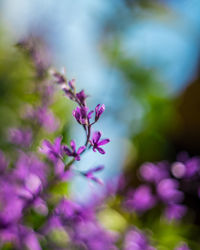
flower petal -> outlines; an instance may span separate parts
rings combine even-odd
[[[94,112],[93,110],[89,112],[87,117],[89,118],[87,119],[91,119],[92,115]]]
[[[58,137],[54,140],[54,148],[56,152],[60,152],[61,143],[62,139],[62,136]]]
[[[74,140],[71,140],[70,145],[73,151],[74,153],[76,149],[76,144]]]
[[[100,152],[98,153],[105,154],[105,152],[102,148],[98,147],[97,146],[97,150]]]
[[[63,150],[65,153],[66,154],[69,156],[72,156],[72,152],[68,146],[63,146]]]
[[[77,152],[78,156],[79,155],[85,150],[86,146],[83,146],[79,147],[79,148]]]
[[[94,143],[98,143],[99,140],[101,136],[101,132],[99,131],[95,131],[97,132],[94,132],[92,139]]]
[[[110,139],[105,139],[101,141],[98,143],[98,146],[104,145],[110,142]]]

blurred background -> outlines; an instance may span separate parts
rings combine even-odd
[[[19,106],[24,102],[32,102],[26,95],[27,85],[32,73],[30,63],[16,50],[14,45],[19,41],[29,37],[38,37],[48,49],[50,64],[58,69],[65,68],[68,80],[75,77],[78,89],[84,89],[90,95],[89,102],[90,107],[94,108],[97,103],[105,103],[106,111],[96,128],[102,130],[105,138],[109,137],[112,142],[106,147],[107,155],[103,157],[88,153],[77,167],[87,169],[95,165],[104,164],[106,169],[101,176],[105,182],[111,178],[116,179],[123,170],[130,180],[130,186],[134,185],[135,171],[139,165],[147,161],[157,161],[164,160],[175,161],[178,152],[187,151],[191,156],[200,154],[200,97],[200,72],[199,68],[200,50],[200,0],[157,0],[153,1],[137,0],[79,0],[75,1],[63,0],[58,1],[50,0],[0,0],[0,112],[1,120],[0,125],[1,145],[3,145],[6,127],[18,122]],[[53,108],[61,122],[60,130],[71,136],[67,140],[74,138],[81,144],[84,139],[81,131],[72,118],[71,113],[74,107],[65,99],[56,98],[60,101]],[[92,188],[82,177],[76,177],[72,183],[71,192],[79,201],[85,201],[91,194],[99,191],[99,187]],[[85,191],[79,191],[83,185]]]

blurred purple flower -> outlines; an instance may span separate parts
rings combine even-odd
[[[190,178],[194,176],[199,173],[200,167],[200,159],[198,157],[194,157],[186,161],[185,165],[186,167],[186,171],[185,176],[186,178]]]
[[[95,109],[95,122],[98,121],[98,120],[105,110],[105,106],[103,103],[102,105],[98,104]]]
[[[156,203],[156,197],[153,195],[150,187],[146,185],[141,185],[136,189],[130,192],[125,202],[125,206],[130,210],[134,210],[137,212],[144,212],[152,208]]]
[[[76,213],[76,212],[80,210],[81,208],[77,203],[73,202],[70,200],[68,200],[64,198],[65,199],[62,199],[55,209],[54,215],[59,216],[64,219],[68,219],[73,218],[73,217]]]
[[[39,124],[44,127],[46,131],[50,133],[55,131],[57,130],[59,125],[59,121],[57,120],[52,112],[45,107],[39,107],[35,112],[35,116]]]
[[[170,206],[169,204],[165,210],[165,217],[169,220],[180,220],[185,214],[187,210],[187,207],[183,205],[177,204],[170,204]]]
[[[140,174],[145,181],[156,183],[165,178],[168,178],[169,176],[169,172],[165,163],[163,162],[161,162],[156,165],[152,163],[146,163],[141,166],[139,172],[140,170]]]
[[[30,146],[30,145],[32,141],[32,134],[31,130],[24,130],[16,128],[10,128],[8,131],[8,138],[11,143],[22,146],[22,147],[26,147]]]
[[[117,239],[117,234],[113,232],[107,231],[98,224],[96,220],[92,220],[91,219],[87,220],[82,220],[75,224],[75,233],[73,238],[72,238],[75,243],[80,246],[80,245],[84,246],[85,249],[91,250],[95,249],[96,250],[117,250],[117,249],[114,245],[114,243]]]
[[[150,245],[148,240],[145,234],[136,228],[134,228],[126,233],[124,245],[124,250],[151,250],[156,249],[151,246]]]
[[[84,151],[86,147],[87,146],[83,146],[79,147],[77,151],[76,150],[76,145],[74,140],[71,140],[70,147],[71,145],[71,149],[67,146],[63,146],[63,151],[69,156],[74,157],[75,160],[80,161],[80,156]]]
[[[44,154],[47,155],[48,158],[54,162],[57,162],[58,159],[62,158],[63,152],[61,144],[62,138],[63,137],[58,137],[54,140],[54,144],[52,144],[47,140],[43,140],[42,145],[43,146],[39,148],[39,151]]]
[[[173,175],[177,178],[190,178],[198,174],[200,169],[200,159],[196,157],[193,157],[193,158],[186,160],[184,163],[180,162],[176,162],[172,164],[171,169]]]
[[[99,146],[102,146],[110,142],[110,140],[108,139],[104,139],[100,141],[101,136],[101,132],[97,131],[93,134],[92,139],[90,142],[93,147],[93,151],[96,152],[97,149],[100,152],[98,153],[105,154],[105,151]]]
[[[98,183],[102,185],[103,183],[103,181],[101,179],[94,176],[94,173],[101,171],[104,169],[104,166],[99,166],[94,168],[93,168],[85,172],[81,172],[82,175],[86,177],[86,178]]]
[[[174,162],[171,167],[171,171],[174,177],[179,178],[181,178],[185,176],[186,172],[186,168],[185,164],[184,164],[180,162]]]
[[[12,178],[6,177],[8,178],[4,178],[4,180],[0,180],[0,199],[1,203],[0,210],[0,228],[3,228],[11,224],[16,223],[17,223],[23,214],[22,212],[24,205],[24,201],[18,197],[16,187],[13,182]]]
[[[183,200],[183,194],[182,192],[178,190],[179,185],[178,181],[177,181],[173,179],[167,178],[169,179],[164,179],[159,182],[157,186],[157,192],[159,196],[164,202],[168,204],[170,203],[174,203],[179,202]]]

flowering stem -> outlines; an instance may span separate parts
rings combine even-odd
[[[86,146],[87,146],[90,138],[91,130],[91,125],[89,123],[88,128],[87,139],[85,145]]]

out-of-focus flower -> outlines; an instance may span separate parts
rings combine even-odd
[[[8,177],[1,180],[0,181],[0,205],[1,203],[0,210],[0,228],[2,228],[6,227],[10,224],[17,223],[23,214],[22,211],[24,206],[24,202],[17,194],[16,186],[14,184],[13,186],[13,181],[11,177]]]
[[[61,144],[62,138],[63,137],[57,137],[54,141],[54,143],[52,144],[47,140],[43,140],[42,145],[43,146],[39,148],[39,151],[44,154],[47,155],[48,158],[54,162],[55,162],[60,158],[62,158],[63,152]]]
[[[170,204],[170,206],[169,204],[165,210],[165,217],[169,220],[180,220],[185,214],[187,210],[187,207],[183,205],[177,204]]]
[[[86,178],[98,183],[102,185],[103,183],[103,182],[99,177],[98,179],[95,175],[94,177],[94,173],[101,171],[104,169],[104,166],[99,166],[94,168],[93,168],[85,172],[81,172],[82,175],[86,177]]]
[[[45,107],[39,107],[35,112],[35,116],[39,124],[44,127],[46,131],[50,133],[56,131],[58,129],[59,123],[59,122],[55,117],[52,112]]]
[[[74,157],[75,160],[80,161],[80,156],[83,152],[85,150],[86,146],[83,146],[79,147],[77,151],[76,150],[76,144],[74,140],[71,140],[70,147],[71,145],[71,149],[67,146],[63,146],[63,151],[69,156]]]
[[[174,162],[176,163],[173,163],[171,167],[171,171],[174,177],[175,176],[177,178],[181,178],[185,176],[186,171],[186,167],[183,163],[179,162]]]
[[[169,179],[164,179],[159,182],[157,186],[157,192],[159,196],[164,202],[168,204],[172,203],[176,203],[182,201],[183,197],[184,196],[182,192],[178,190],[179,185],[178,181],[177,181],[173,179],[167,178]]]
[[[31,130],[24,130],[16,128],[10,128],[8,131],[8,138],[11,143],[22,146],[22,147],[26,147],[30,146],[30,145],[32,141],[32,134]]]
[[[95,122],[98,121],[98,120],[105,110],[105,106],[103,103],[102,105],[98,104],[95,109]]]
[[[146,185],[141,185],[136,189],[130,192],[127,199],[126,198],[125,206],[130,210],[134,210],[137,212],[144,212],[152,208],[156,203],[156,197],[153,195],[150,187]]]
[[[161,180],[169,177],[169,172],[166,165],[164,165],[166,164],[161,162],[156,165],[152,163],[146,163],[141,166],[139,172],[140,170],[140,174],[144,180],[150,182],[157,183]]]
[[[76,213],[78,211],[82,208],[76,203],[64,198],[65,199],[62,199],[58,205],[55,210],[55,215],[59,216],[64,219],[69,219],[73,217]]]
[[[124,250],[155,250],[155,248],[154,248],[150,245],[148,240],[145,234],[141,231],[136,228],[130,230],[126,233],[124,245]]]
[[[92,139],[90,142],[93,147],[93,151],[96,152],[97,149],[100,152],[98,153],[105,154],[105,151],[99,146],[102,146],[110,142],[110,140],[108,139],[104,139],[100,141],[101,136],[101,132],[99,131],[97,131],[93,134]]]
[[[191,178],[195,176],[195,175],[199,173],[200,169],[200,159],[196,157],[193,157],[193,158],[186,160],[184,163],[180,162],[176,162],[172,164],[171,169],[173,175],[177,178]]]

